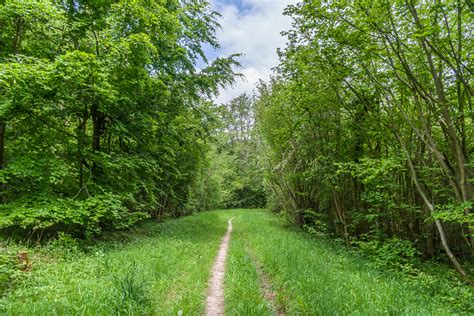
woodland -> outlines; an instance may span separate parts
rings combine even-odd
[[[285,279],[275,265],[292,266],[263,246],[272,243],[253,233],[257,228],[273,235],[273,219],[302,236],[329,244],[319,251],[349,252],[383,275],[400,279],[442,302],[455,313],[474,313],[474,119],[473,98],[474,4],[466,0],[423,1],[411,0],[331,1],[305,0],[287,7],[284,13],[292,19],[292,28],[284,33],[287,45],[278,50],[279,63],[269,81],[260,81],[252,94],[244,94],[222,105],[213,101],[221,88],[232,86],[239,75],[239,54],[207,60],[204,47],[220,48],[217,36],[219,15],[206,0],[0,0],[0,312],[9,312],[1,298],[22,285],[31,267],[18,254],[19,249],[56,256],[56,250],[72,256],[85,256],[101,247],[104,238],[126,239],[151,227],[185,215],[181,225],[202,235],[195,213],[218,209],[267,209],[274,215],[249,215],[247,233],[260,251],[268,255],[260,261],[269,263],[268,273],[283,284],[297,273]],[[277,303],[290,314],[312,314],[317,307],[293,305],[277,295]],[[290,238],[302,253],[313,247],[296,237]],[[131,305],[118,312],[146,314],[147,309],[132,310]],[[230,304],[239,300],[237,291],[228,294]],[[358,313],[341,305],[334,312]],[[237,243],[233,246],[244,254],[246,242]],[[237,280],[240,272],[231,260],[230,266]],[[425,314],[414,309],[406,314]],[[203,222],[211,217],[203,212]]]

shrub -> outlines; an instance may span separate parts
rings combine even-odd
[[[419,254],[419,252],[413,245],[411,241],[393,237],[385,240],[379,240],[359,241],[353,242],[357,245],[365,252],[377,268],[392,268],[399,269],[414,262]]]
[[[104,228],[124,229],[130,226],[139,220],[144,218],[148,215],[143,212],[137,212],[131,211],[124,207],[120,196],[106,193],[94,196],[81,200],[76,200],[68,198],[54,198],[42,196],[18,200],[13,203],[0,205],[0,229],[4,232],[15,233],[23,235],[37,236],[37,238],[41,238],[44,233],[49,234],[60,231],[64,231],[79,236],[83,236],[88,238],[100,234]]]

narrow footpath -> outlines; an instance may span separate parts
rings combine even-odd
[[[209,282],[208,293],[206,301],[205,315],[210,316],[225,315],[224,287],[225,268],[229,245],[232,229],[232,217],[228,222],[228,228],[226,233],[221,242],[220,248],[213,266],[211,272],[211,276]]]

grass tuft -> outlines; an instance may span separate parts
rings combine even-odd
[[[148,286],[141,276],[139,272],[137,272],[137,267],[136,262],[133,262],[123,274],[114,277],[114,281],[113,283],[118,297],[116,309],[118,313],[130,313],[138,310],[144,312],[150,305],[150,300],[148,296]]]

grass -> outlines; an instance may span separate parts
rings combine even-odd
[[[114,241],[120,234],[113,236],[112,241],[96,245],[88,254],[76,252],[55,255],[59,247],[54,248],[53,253],[47,249],[33,249],[33,270],[18,284],[10,291],[0,298],[0,314],[17,315],[93,315],[134,314],[177,315],[180,310],[184,315],[199,314],[203,311],[209,272],[221,239],[227,228],[228,213],[222,212],[208,212],[176,220],[170,220],[163,223],[149,222],[139,227],[127,237],[130,241],[126,243]]]
[[[234,210],[207,212],[162,223],[146,222],[129,231],[115,233],[92,244],[84,253],[75,240],[64,237],[48,246],[27,249],[33,261],[32,272],[14,270],[6,252],[15,254],[22,249],[21,245],[0,243],[0,268],[10,269],[15,276],[0,296],[0,315],[170,315],[199,315],[203,312],[209,273],[221,240],[227,228],[227,220],[233,216],[234,230],[231,237],[225,282],[226,315],[273,315],[271,307],[264,297],[260,277],[255,267],[257,261],[272,284],[277,306],[288,315],[450,315],[456,312],[448,296],[445,301],[437,299],[435,287],[431,292],[425,291],[426,287],[409,284],[406,279],[381,273],[370,267],[367,260],[331,243],[285,227],[278,218],[265,211]],[[452,301],[466,300],[468,305],[473,293],[465,286]],[[463,314],[470,313],[467,306]]]
[[[238,225],[234,225],[234,229],[231,237],[226,269],[225,290],[226,315],[270,315],[271,311],[262,294],[260,280],[256,270],[253,255],[247,245],[246,231],[242,229],[239,220]],[[245,220],[245,214],[250,213],[244,211],[239,213],[242,220]]]
[[[313,238],[305,234],[285,228],[281,221],[267,212],[236,211],[234,217],[233,254],[230,261],[226,287],[228,300],[227,311],[241,310],[244,304],[246,310],[252,311],[256,315],[269,315],[269,311],[261,307],[261,292],[257,291],[255,269],[250,268],[252,264],[248,254],[254,253],[258,261],[263,264],[266,273],[272,281],[278,305],[289,315],[450,315],[456,313],[451,307],[442,303],[428,293],[424,293],[415,287],[407,285],[403,279],[397,280],[395,276],[391,277],[383,274],[369,266],[366,260],[349,252],[343,247],[338,247],[327,241]],[[244,271],[248,271],[246,276],[240,275]],[[238,272],[239,265],[245,268]],[[238,300],[241,296],[246,304]],[[240,294],[245,288],[247,294]]]

